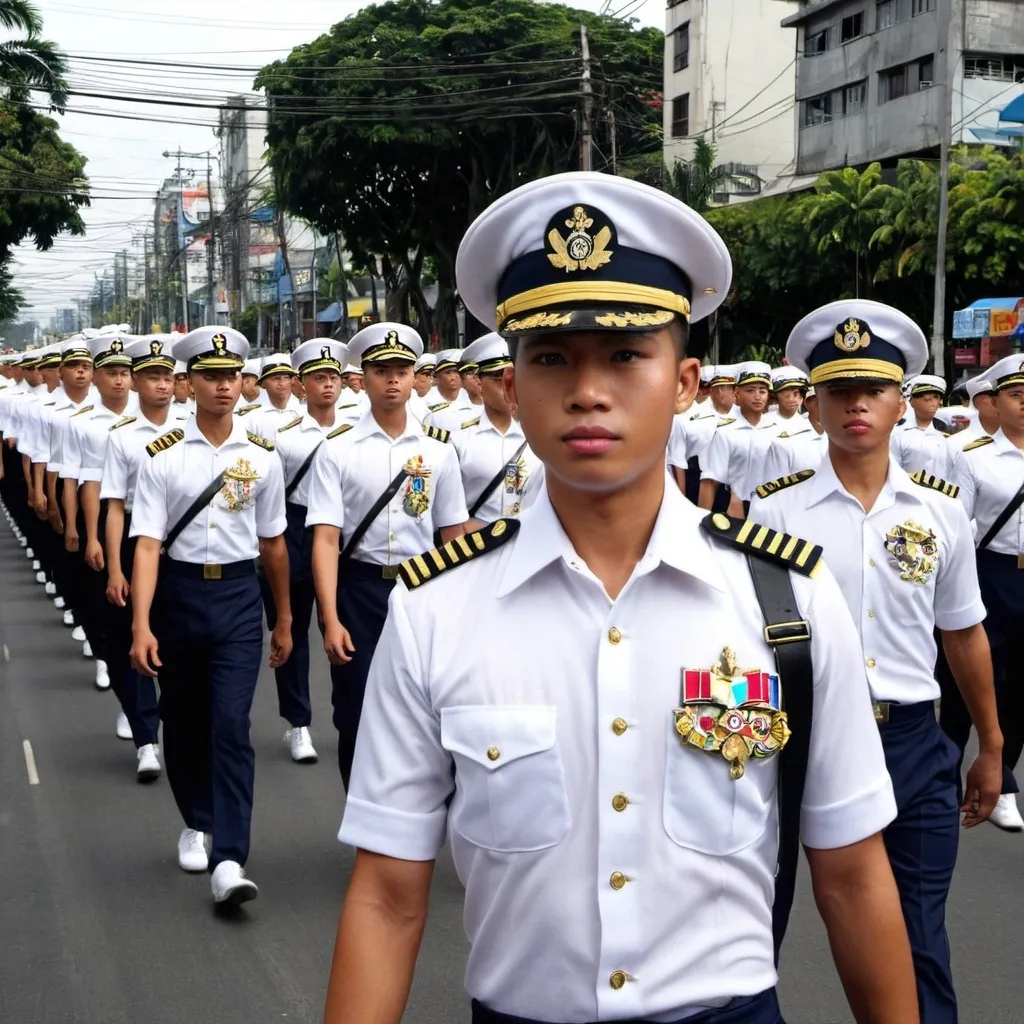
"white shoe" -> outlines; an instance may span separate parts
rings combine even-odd
[[[40,584],[44,584],[47,582],[47,578],[45,572],[39,570],[36,574],[36,582]]]
[[[63,598],[59,595],[54,598],[53,604],[54,604],[55,609],[64,611],[65,607],[65,603]],[[72,621],[73,623],[73,616]]]
[[[117,738],[123,740],[133,740],[133,735],[130,724],[125,714],[122,710],[118,715],[115,727]]]
[[[147,744],[137,749],[137,781],[141,783],[147,783],[155,781],[160,775],[162,770],[158,755],[157,748],[152,744]]]
[[[86,658],[93,658],[94,656],[91,646],[90,642],[86,639],[83,644],[82,654]]]
[[[47,595],[52,597],[56,596],[56,587],[54,583],[48,580],[44,586],[44,590]]]
[[[233,907],[257,898],[258,890],[256,885],[245,877],[245,873],[238,863],[233,861],[222,861],[215,869],[211,877],[211,886],[215,903]]]
[[[1018,808],[1015,794],[1001,794],[988,820],[1002,830],[1010,832],[1017,832],[1024,831],[1024,821]]]
[[[187,828],[180,833],[178,844],[178,862],[181,869],[188,872],[205,872],[208,867],[208,857],[205,845],[205,833]]]
[[[18,539],[19,539],[19,543],[22,548],[27,548],[27,539],[24,535],[20,535]]]
[[[318,755],[312,744],[308,727],[293,727],[286,732],[284,737],[285,741],[290,743],[290,752],[293,761],[297,763],[317,763]]]
[[[32,569],[35,571],[39,571],[41,568],[41,564],[38,559],[34,559],[32,563]]]
[[[71,639],[81,642],[85,641],[86,637],[84,629],[79,625],[72,630]],[[69,611],[65,616],[65,622],[69,624],[73,623],[73,616],[71,619],[71,623],[68,623],[68,618],[71,614]]]
[[[106,661],[96,659],[96,666],[95,686],[97,690],[104,691],[109,689],[111,685]]]
[[[62,618],[62,621],[65,626],[70,627],[75,626],[73,614],[71,610],[64,610]],[[75,637],[73,632],[72,637],[74,639],[80,639]],[[81,629],[81,626],[76,628]]]
[[[26,539],[26,543],[21,546],[26,548],[26,557],[31,560],[35,558],[34,552],[32,548],[26,547],[27,541]]]

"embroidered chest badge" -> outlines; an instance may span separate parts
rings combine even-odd
[[[409,459],[404,468],[409,477],[406,481],[402,507],[404,512],[412,518],[420,518],[429,510],[430,500],[427,487],[427,481],[433,471],[424,464],[422,456],[417,455]]]
[[[900,580],[924,586],[938,566],[938,544],[935,532],[909,519],[905,524],[894,526],[886,535],[885,546],[890,555],[890,564],[898,571]]]
[[[739,671],[735,653],[726,646],[720,658],[709,670],[682,669],[682,706],[674,711],[676,732],[684,746],[692,746],[701,751],[719,754],[729,762],[731,779],[738,780],[744,775],[746,763],[750,758],[768,758],[778,753],[788,742],[790,731],[786,714],[781,709],[781,687],[779,675],[755,669]]]
[[[251,507],[254,501],[254,485],[261,477],[253,468],[249,461],[240,457],[237,462],[224,473],[225,481],[219,493],[224,499],[227,510],[233,512],[243,511]]]

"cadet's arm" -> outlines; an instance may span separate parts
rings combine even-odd
[[[702,479],[700,483],[698,499],[698,504],[700,508],[707,510],[711,510],[714,501],[716,490],[718,485],[716,481],[709,479]]]
[[[408,997],[426,919],[434,861],[404,861],[358,849],[339,923],[325,1007],[324,1024],[400,1024]]]
[[[315,592],[321,620],[325,625],[338,621],[337,604],[337,593],[339,550],[341,531],[336,527],[325,524],[316,524],[313,528],[312,564]]]
[[[108,499],[105,537],[108,577],[123,576],[123,569],[120,556],[123,541],[125,518],[125,512],[124,499]]]
[[[453,526],[441,527],[439,531],[442,543],[445,544],[468,532],[472,521],[468,520],[466,522]]]
[[[816,903],[827,930],[833,957],[850,1006],[857,1024],[919,1024],[918,1006],[913,966],[899,896],[880,832],[860,842],[838,849],[806,849]]]
[[[673,477],[680,491],[686,494],[686,470],[677,466],[670,466],[673,476]]]
[[[99,481],[87,481],[81,485],[79,494],[86,534],[86,543],[102,543],[99,533],[100,501],[99,499],[100,487]]]
[[[160,553],[163,542],[156,538],[141,536],[137,539],[132,574],[133,602],[133,621],[132,626],[133,640],[131,655],[133,667],[148,677],[154,677],[161,664],[158,654],[158,644],[151,630],[150,615],[158,578]]]

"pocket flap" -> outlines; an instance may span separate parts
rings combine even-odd
[[[556,708],[552,706],[518,706],[482,705],[478,706],[454,706],[441,709],[441,742],[443,747],[452,753],[461,755],[490,770],[496,769],[515,760],[551,749],[556,741]]]

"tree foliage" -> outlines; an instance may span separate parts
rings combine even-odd
[[[8,99],[24,100],[33,89],[47,94],[53,107],[63,111],[68,95],[65,77],[67,70],[66,60],[54,43],[38,38],[42,28],[42,20],[35,6],[25,0],[0,0],[0,27],[22,33],[25,37],[0,43],[0,74]]]

